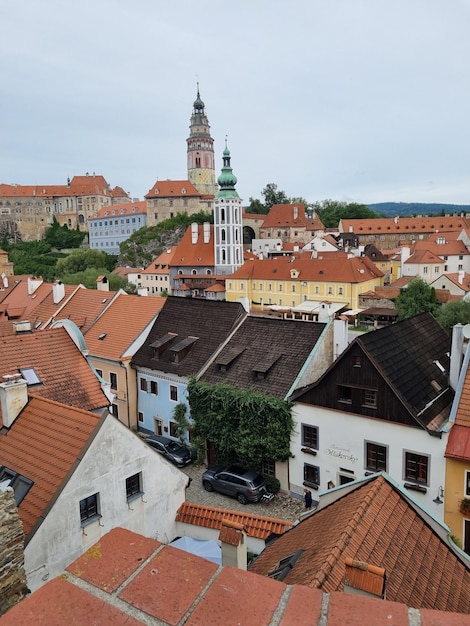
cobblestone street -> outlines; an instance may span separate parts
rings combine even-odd
[[[300,515],[304,510],[304,503],[302,499],[294,498],[286,494],[278,493],[274,499],[270,504],[256,503],[241,504],[234,498],[213,492],[207,492],[202,485],[201,477],[206,468],[205,466],[199,466],[191,465],[182,470],[191,478],[191,483],[186,492],[186,501],[214,507],[253,513],[260,515],[294,521],[298,520]]]

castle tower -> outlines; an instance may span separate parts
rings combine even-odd
[[[199,87],[198,83],[197,90],[197,97],[193,105],[193,110],[190,123],[190,135],[187,141],[187,157],[188,179],[200,193],[214,196],[217,192],[217,186],[215,176],[215,165],[213,144],[213,140],[210,134],[210,126],[204,108],[204,102],[200,99]]]
[[[223,275],[231,274],[243,264],[242,213],[242,204],[235,187],[238,178],[232,173],[230,152],[226,144],[223,154],[223,165],[222,172],[218,179],[220,189],[216,194],[214,206],[214,235],[215,257],[215,273]]]

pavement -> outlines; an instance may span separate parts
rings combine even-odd
[[[203,488],[201,477],[207,466],[190,465],[181,470],[191,478],[190,486],[186,490],[186,500],[192,502],[208,506],[231,510],[233,510],[276,518],[289,520],[293,522],[299,519],[300,514],[305,510],[303,499],[294,498],[287,494],[283,493],[278,493],[270,504],[260,503],[249,503],[245,505],[240,503],[234,498],[213,492],[208,492]]]

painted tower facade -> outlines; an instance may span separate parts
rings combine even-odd
[[[214,235],[215,257],[215,272],[220,275],[227,275],[232,273],[243,264],[242,214],[242,204],[235,187],[237,180],[236,176],[232,173],[230,152],[226,145],[223,155],[223,165],[222,172],[218,179],[219,190],[216,195],[214,206]]]
[[[188,178],[198,191],[205,195],[215,195],[218,189],[215,176],[215,165],[213,144],[213,140],[210,134],[210,126],[206,115],[204,102],[200,99],[199,84],[197,90],[197,97],[193,105],[193,110],[190,123],[190,135],[187,141],[187,156]]]

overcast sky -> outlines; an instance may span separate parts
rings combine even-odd
[[[226,134],[240,197],[247,203],[250,197],[261,198],[261,190],[273,182],[289,196],[301,196],[310,201],[332,199],[368,203],[384,201],[470,203],[470,0],[150,0],[0,0],[1,41],[0,182],[24,184],[65,184],[67,177],[95,172],[103,175],[112,186],[120,185],[134,197],[143,198],[157,179],[187,179],[186,146],[197,79],[215,143],[216,171],[219,175]]]

